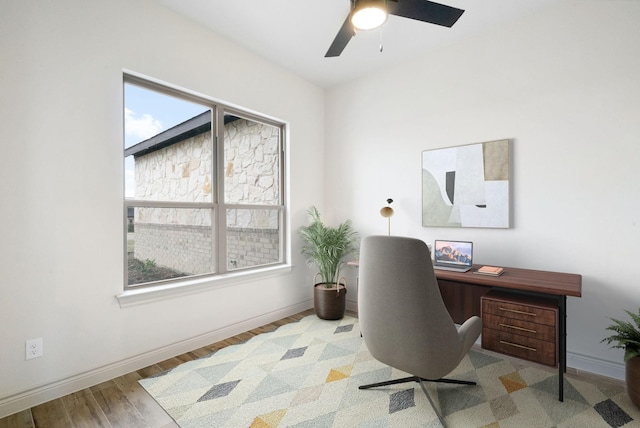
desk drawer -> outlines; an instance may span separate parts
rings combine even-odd
[[[542,324],[538,324],[531,322],[523,321],[513,318],[499,316],[487,313],[483,314],[483,323],[484,327],[495,330],[519,335],[552,342],[556,342],[556,330],[555,326]]]
[[[557,365],[557,320],[558,308],[555,301],[535,296],[523,295],[492,290],[481,298],[483,327],[482,336],[482,347],[487,349],[544,364],[553,366]]]
[[[482,300],[482,314],[492,314],[517,320],[552,326],[556,326],[556,316],[557,310],[554,308],[531,304],[528,302],[516,303],[508,299],[500,298],[496,299],[492,297],[485,296]]]
[[[556,348],[555,343],[495,330],[486,328],[483,328],[482,337],[482,347],[486,349],[506,354],[547,365],[556,366]]]

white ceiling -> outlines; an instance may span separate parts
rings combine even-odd
[[[380,30],[357,33],[338,58],[324,58],[326,52],[349,12],[351,0],[155,0],[172,10],[209,28],[226,38],[253,51],[275,63],[322,87],[331,87],[387,67],[410,58],[427,54],[429,50],[479,33],[499,24],[533,12],[558,0],[443,0],[438,2],[466,10],[453,28],[442,27],[392,15]],[[384,49],[379,51],[381,36]]]

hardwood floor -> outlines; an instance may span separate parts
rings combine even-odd
[[[111,380],[6,417],[0,420],[0,428],[95,428],[99,427],[112,428],[174,428],[179,427],[172,419],[138,383],[138,380],[175,367],[182,363],[203,357],[227,346],[243,342],[254,336],[274,330],[283,325],[297,321],[306,316],[313,314],[314,310],[308,310],[213,344],[206,346]]]
[[[308,315],[314,314],[312,309],[300,313],[196,350],[175,357],[125,375],[1,419],[0,428],[94,428],[98,427],[113,428],[174,428],[179,427],[145,390],[138,384],[138,380],[175,367],[182,363],[206,356],[224,347],[243,342],[254,336],[271,331],[285,324],[297,321]],[[588,373],[578,373],[572,368],[567,371],[573,377],[596,383],[606,383],[616,386],[624,386],[624,382]],[[511,358],[504,355],[498,355],[502,358]],[[352,317],[357,314],[348,312]]]

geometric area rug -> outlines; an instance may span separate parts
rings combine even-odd
[[[287,427],[307,428],[326,427],[441,427],[439,421],[419,385],[415,382],[363,390],[358,389],[359,385],[403,377],[408,375],[372,359],[360,334],[357,318],[347,316],[337,321],[320,320],[313,314],[299,321],[284,325],[274,331],[256,336],[241,344],[226,347],[209,356],[185,363],[173,369],[139,382],[182,428],[239,427],[264,428]],[[473,349],[449,377],[477,382],[476,386],[427,383],[427,387],[448,428],[465,427],[503,428],[510,427],[640,427],[640,409],[635,407],[621,387],[597,385],[565,376],[564,403],[557,400],[557,371],[507,360]]]

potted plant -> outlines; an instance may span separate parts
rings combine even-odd
[[[628,394],[635,405],[640,408],[640,308],[637,315],[630,311],[624,310],[632,319],[633,322],[624,322],[613,318],[609,318],[615,323],[605,329],[616,333],[602,340],[602,342],[615,343],[611,348],[621,348],[625,350],[624,359],[625,363],[626,385]]]
[[[344,265],[346,257],[357,252],[357,234],[354,230],[350,219],[335,227],[329,227],[321,221],[320,214],[316,207],[312,206],[308,211],[312,220],[310,224],[300,228],[299,233],[304,242],[301,252],[306,258],[308,265],[319,270],[315,278],[321,277],[318,284],[314,278],[314,305],[316,314],[319,318],[328,320],[341,319],[344,315],[346,304],[346,284],[340,276],[340,270]]]

